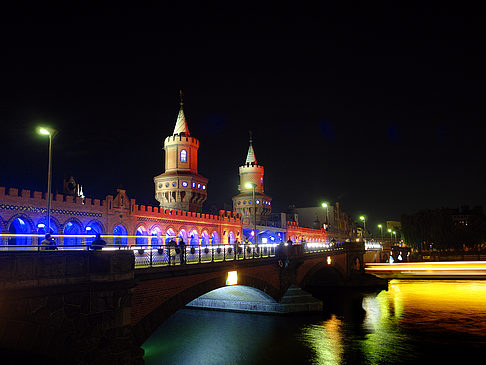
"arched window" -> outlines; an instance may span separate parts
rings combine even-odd
[[[204,231],[201,236],[201,246],[207,246],[209,243],[209,236],[207,232],[205,231]]]
[[[23,219],[19,217],[13,220],[10,225],[8,230],[10,234],[21,235],[26,235],[31,233],[31,229],[30,224]],[[26,236],[12,236],[8,238],[8,245],[31,245],[31,238]],[[18,249],[28,249],[30,248],[25,247],[24,247]]]
[[[90,221],[92,222],[89,222],[85,229],[86,237],[86,243],[89,244],[96,238],[96,234],[103,234],[103,230],[102,227],[100,223],[95,221]]]
[[[66,246],[77,246],[82,244],[82,236],[81,238],[82,230],[80,224],[75,221],[70,221],[65,224],[64,229],[64,233],[63,244]]]
[[[178,242],[180,242],[181,238],[187,245],[187,234],[185,230],[183,229],[181,229],[178,235]]]
[[[127,232],[126,228],[122,225],[118,225],[114,228],[113,235],[113,244],[118,245],[127,245]]]
[[[150,243],[152,246],[156,246],[162,243],[163,240],[160,238],[162,234],[160,228],[156,227],[154,227],[151,232],[151,239]]]
[[[47,232],[47,217],[42,217],[39,221],[37,225],[37,234],[39,235],[37,239],[37,244],[40,244],[43,239],[44,241],[44,237]],[[53,235],[58,235],[58,230],[56,225],[51,218],[50,221],[50,227],[49,232]],[[60,242],[56,237],[56,243],[60,245]]]
[[[211,245],[218,245],[219,243],[219,237],[217,233],[215,232],[213,232],[211,236]]]
[[[147,233],[144,227],[138,227],[136,233],[136,245],[146,245],[147,243]]]
[[[166,233],[166,237],[165,242],[166,244],[170,242],[173,238],[175,241],[175,234],[173,230],[172,229],[168,229]]]
[[[196,230],[193,230],[190,234],[190,245],[193,246],[198,246],[199,244],[199,238],[198,234]]]
[[[182,151],[181,149],[180,156],[180,162],[182,163],[186,163],[187,161],[187,151],[183,149]]]
[[[230,244],[234,244],[235,240],[235,237],[233,232],[230,232],[228,236],[228,243]]]

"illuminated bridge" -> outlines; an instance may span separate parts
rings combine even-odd
[[[321,303],[304,295],[303,289],[356,285],[364,284],[363,245],[349,242],[340,248],[316,243],[311,245],[279,246],[275,245],[241,246],[186,247],[185,263],[181,264],[180,252],[171,253],[171,248],[164,246],[109,246],[100,251],[74,250],[62,247],[54,251],[35,251],[3,250],[0,254],[0,348],[33,353],[62,361],[74,358],[90,363],[143,363],[141,345],[169,316],[187,305],[236,310],[250,310],[286,313],[320,309]]]

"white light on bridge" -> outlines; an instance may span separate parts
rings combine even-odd
[[[226,281],[226,285],[237,285],[237,271],[231,271],[229,272],[228,273],[227,279]]]

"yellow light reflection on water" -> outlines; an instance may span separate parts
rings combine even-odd
[[[304,328],[302,332],[302,338],[313,350],[315,354],[315,359],[314,363],[319,364],[341,364],[344,350],[342,321],[333,315],[330,319],[323,322],[321,326],[317,325],[312,325]]]
[[[478,280],[427,280],[407,281],[391,280],[388,291],[382,291],[376,298],[365,298],[363,306],[367,313],[365,325],[375,329],[385,323],[396,321],[402,326],[418,330],[423,329],[430,331],[448,331],[458,334],[475,333],[480,334],[486,332],[486,281]],[[470,326],[464,324],[473,321]]]

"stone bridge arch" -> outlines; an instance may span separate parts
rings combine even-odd
[[[344,269],[340,265],[336,264],[328,264],[326,261],[322,262],[322,261],[317,263],[308,270],[301,278],[297,283],[301,288],[305,289],[311,287],[317,287],[336,286],[343,285],[346,280],[346,273]]]
[[[167,293],[167,279],[162,278],[155,281],[160,281],[162,284],[158,293],[154,288],[156,283],[150,283],[146,282],[152,289],[151,295],[157,297],[165,296],[156,307],[146,311],[146,313],[140,313],[141,308],[136,306],[143,306],[143,302],[147,300],[144,296],[147,292],[145,288],[139,291],[136,290],[132,301],[132,305],[137,313],[132,313],[132,320],[133,332],[137,345],[141,346],[152,334],[161,325],[171,316],[180,309],[184,308],[186,304],[203,295],[212,291],[226,286],[227,271],[222,272],[218,272],[216,276],[194,284],[195,281],[193,277],[185,282],[184,288],[176,293]],[[248,286],[261,291],[269,296],[277,302],[280,298],[280,292],[278,288],[266,281],[253,276],[247,275],[238,271],[238,285]],[[140,281],[138,285],[144,285]]]

